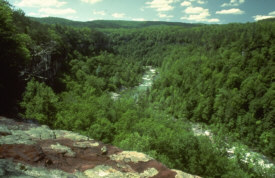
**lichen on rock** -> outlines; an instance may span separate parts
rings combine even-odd
[[[96,178],[100,177],[113,178],[147,178],[151,177],[180,178],[189,175],[179,171],[169,169],[160,163],[145,154],[133,151],[123,151],[116,147],[99,142],[82,135],[70,131],[60,130],[52,130],[47,126],[40,126],[36,124],[26,123],[0,117],[0,177],[29,177],[50,178],[54,177],[79,178],[84,178],[89,177]]]
[[[177,173],[175,177],[176,178],[202,178],[199,176],[193,175],[177,170],[173,169],[171,169]]]
[[[10,160],[8,160],[0,159],[0,177],[8,177],[13,178],[11,177],[30,178],[38,177],[41,178],[84,178],[86,177],[83,173],[78,171],[73,174],[68,173],[60,170],[54,169],[49,169],[42,167],[35,167],[20,163],[15,163]]]
[[[26,133],[32,137],[37,139],[44,140],[50,139],[54,139],[56,138],[55,135],[54,131],[50,130],[50,128],[48,126],[44,125],[40,126],[42,127],[35,127],[30,129],[24,132]]]
[[[137,163],[141,161],[142,162],[147,162],[153,159],[149,156],[142,153],[141,153],[134,151],[123,151],[123,152],[116,154],[110,155],[110,159],[113,160],[117,161],[132,162]]]
[[[150,168],[144,171],[144,172],[140,174],[140,177],[145,177],[143,178],[148,177],[152,177],[158,174],[158,171],[154,168]]]
[[[99,146],[99,143],[98,142],[84,141],[78,141],[73,144],[74,147],[83,148],[95,147]]]
[[[54,144],[50,146],[51,149],[59,153],[61,153],[65,155],[66,156],[70,157],[74,157],[75,155],[75,153],[71,150],[72,149],[68,147],[60,144],[58,143],[56,144]]]
[[[141,173],[133,172],[121,172],[109,166],[101,165],[99,165],[92,169],[87,170],[83,173],[89,178],[103,177],[106,178],[149,178],[154,176],[158,174],[158,171],[154,168],[150,168]]]
[[[69,139],[75,141],[83,141],[94,140],[89,138],[89,137],[81,135],[80,134],[69,131],[61,130],[56,130],[54,131],[57,139],[63,139],[61,138]]]
[[[101,153],[103,154],[107,154],[108,150],[106,146],[103,146],[101,149]]]
[[[12,134],[11,133],[11,131],[4,125],[0,125],[0,136],[4,136]]]
[[[0,139],[0,144],[24,144],[28,145],[35,144],[35,141],[31,139],[29,135],[24,132],[26,131],[18,130],[11,130],[11,135],[1,136]]]
[[[31,127],[30,129],[26,130],[20,130],[20,127],[17,127],[15,128],[17,129],[11,129],[15,127],[10,127],[10,129],[9,130],[7,126],[2,125],[1,127],[0,125],[0,132],[6,133],[8,133],[3,135],[5,136],[0,137],[0,144],[24,144],[31,145],[36,143],[36,140],[42,140],[51,139],[55,139],[55,135],[53,131],[48,128],[50,127],[44,125],[40,127]]]

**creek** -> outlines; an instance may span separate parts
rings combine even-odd
[[[228,154],[230,159],[234,159],[238,156],[243,162],[248,164],[259,165],[261,168],[266,169],[274,168],[275,167],[272,161],[262,154],[251,150],[247,146],[240,143],[226,143],[226,140],[225,143],[226,144],[228,148],[226,150]],[[157,74],[157,70],[151,66],[145,66],[146,71],[143,76],[142,78],[142,82],[137,86],[130,89],[130,93],[131,92],[133,97],[136,98],[141,94],[139,93],[145,92],[152,87],[153,81],[155,77]],[[214,138],[213,132],[209,129],[204,128],[201,124],[197,123],[191,123],[190,121],[191,129],[195,136],[205,136],[209,138],[213,143],[214,141],[213,136]],[[116,100],[120,97],[121,93],[111,93],[112,99]],[[173,119],[170,120],[175,120],[173,116],[167,116]]]
[[[145,72],[142,78],[141,84],[140,82],[139,85],[130,89],[131,90],[127,90],[127,92],[131,92],[134,95],[131,95],[135,98],[137,98],[140,93],[143,92],[144,92],[151,88],[152,84],[153,84],[153,80],[156,75],[157,74],[156,69],[151,66],[145,66]],[[123,92],[115,93],[116,92],[112,92],[110,93],[113,100],[117,100]]]
[[[234,143],[230,144],[225,142],[228,148],[226,150],[228,154],[230,159],[233,159],[239,156],[241,161],[248,164],[251,163],[254,165],[258,165],[262,168],[267,169],[274,168],[274,165],[271,160],[262,154],[254,151],[245,145],[241,143]],[[204,128],[201,124],[197,123],[191,123],[193,133],[197,136],[205,136],[209,138],[212,142],[214,142],[214,138],[213,140],[214,134],[210,131],[212,130]]]

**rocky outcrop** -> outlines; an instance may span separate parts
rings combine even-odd
[[[125,151],[113,146],[99,142],[82,135],[68,131],[60,130],[52,130],[46,126],[41,126],[34,124],[22,122],[0,117],[0,177],[75,177],[90,177],[94,178],[99,177],[116,178],[124,177],[133,178],[162,177],[166,178],[197,177],[177,170],[172,170],[167,168],[162,164],[145,154],[132,151]]]

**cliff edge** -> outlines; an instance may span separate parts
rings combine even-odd
[[[181,171],[169,169],[160,163],[145,154],[133,151],[124,151],[111,145],[101,143],[85,136],[73,132],[62,130],[52,130],[48,127],[44,125],[41,126],[36,124],[17,121],[0,116],[0,177],[66,177],[70,178],[77,177],[81,178],[88,177],[95,178],[99,177],[114,178],[139,178],[137,177],[147,178],[151,177],[158,178],[198,178],[198,176],[194,176]]]

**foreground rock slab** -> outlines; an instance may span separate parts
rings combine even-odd
[[[82,135],[68,131],[60,130],[52,130],[48,127],[29,123],[16,121],[11,119],[0,117],[0,177],[43,177],[47,178],[56,177],[78,177],[82,178],[87,177],[95,178],[99,177],[114,178],[121,178],[125,177],[130,178],[145,178],[154,177],[173,178],[198,177],[176,170],[172,170],[148,156],[142,153],[131,151],[125,151],[113,146],[99,142]]]

